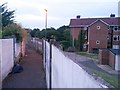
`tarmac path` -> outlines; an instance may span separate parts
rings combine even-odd
[[[21,60],[20,66],[21,64],[24,70],[22,71],[24,72],[13,74],[9,74],[5,79],[2,84],[3,90],[6,88],[47,88],[46,83],[45,73],[44,71],[43,64],[42,55],[41,55],[34,50],[30,48],[27,48],[26,50],[26,54],[22,61]]]

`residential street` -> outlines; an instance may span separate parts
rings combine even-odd
[[[21,65],[22,65],[24,70],[23,71],[23,72],[15,74],[12,74],[8,75],[8,76],[3,82],[3,86],[2,84],[3,90],[5,89],[3,88],[46,88],[46,82],[44,69],[43,67],[42,56],[35,51],[29,48],[27,48],[25,58],[24,56],[22,63],[21,61]]]

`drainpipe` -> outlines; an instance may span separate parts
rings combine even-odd
[[[75,40],[74,35],[75,33],[73,29],[73,40],[72,44],[73,48],[75,47],[74,44],[74,38]]]
[[[111,48],[113,48],[113,29],[112,27],[111,34]]]

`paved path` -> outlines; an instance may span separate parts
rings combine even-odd
[[[105,72],[103,73],[108,73],[108,74],[113,76],[117,78],[118,78],[118,74],[119,74],[120,77],[120,73],[111,73],[108,72],[103,69],[102,69],[92,60],[88,58],[86,58],[82,56],[78,55],[74,53],[66,52],[64,52],[64,54],[76,63],[80,65],[82,65],[88,68],[94,69],[98,71]]]
[[[46,84],[45,73],[43,67],[42,56],[35,51],[29,48],[29,49],[26,50],[26,56],[24,57],[22,62],[21,63],[22,67],[23,66],[24,71],[20,73],[14,74],[12,74],[8,75],[8,76],[3,82],[3,90],[4,90],[4,88],[46,88]]]

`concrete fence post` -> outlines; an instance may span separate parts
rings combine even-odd
[[[14,63],[15,63],[16,56],[15,55],[15,48],[16,50],[15,46],[16,40],[15,36],[13,36],[13,51]]]
[[[50,42],[50,60],[49,65],[50,63],[49,67],[50,65],[50,71],[49,73],[50,77],[49,75],[50,79],[49,82],[49,86],[50,90],[52,89],[52,42]]]

